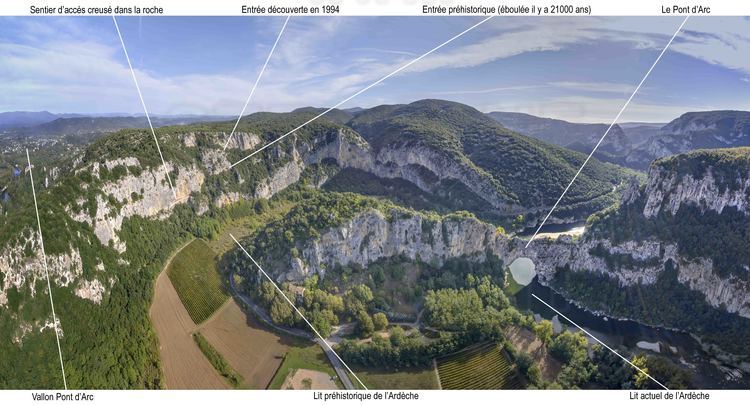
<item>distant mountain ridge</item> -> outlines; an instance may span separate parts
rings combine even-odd
[[[59,117],[54,114],[47,113],[34,119],[43,121],[49,118],[53,119],[35,125],[19,127],[6,128],[5,135],[20,137],[47,137],[70,136],[107,133],[123,129],[138,128],[148,128],[148,122],[145,116],[69,116]],[[154,127],[174,125],[185,125],[200,122],[222,121],[230,118],[223,116],[183,115],[185,116],[152,116],[151,120]],[[15,120],[13,125],[19,125],[21,121]],[[22,122],[32,122],[30,118]]]
[[[529,114],[512,112],[491,112],[486,114],[507,128],[536,138],[545,141],[577,151],[588,154],[607,130],[608,124],[590,124],[574,123],[558,119],[538,117]],[[619,164],[619,156],[632,147],[631,143],[620,126],[615,124],[611,129],[604,141],[600,146],[594,156],[602,160]]]
[[[686,113],[665,125],[654,123],[626,123],[614,125],[594,155],[601,160],[640,170],[646,170],[652,161],[662,157],[687,152],[698,149],[712,149],[745,146],[750,146],[750,112],[725,110]],[[486,114],[507,128],[538,139],[584,153],[590,153],[607,128],[608,124],[591,124],[573,123],[557,119],[545,118],[522,113],[492,112]]]
[[[664,126],[644,143],[629,153],[626,160],[629,165],[646,165],[656,159],[666,156],[686,152],[697,149],[713,149],[746,146],[750,146],[750,111],[717,110],[716,111],[690,112],[684,114]]]
[[[47,111],[40,111],[36,112],[26,111],[15,111],[11,112],[0,112],[0,131],[12,128],[20,128],[43,124],[59,118],[78,116],[77,114],[54,114]]]

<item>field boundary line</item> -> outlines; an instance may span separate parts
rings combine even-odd
[[[234,302],[233,296],[229,295],[219,308],[218,308],[207,318],[199,324],[196,324],[195,329],[194,327],[193,333],[198,332],[209,322],[215,319],[225,308],[231,304],[229,303]]]
[[[156,290],[155,288],[159,278],[163,276],[169,278],[168,274],[167,269],[169,265],[175,256],[194,240],[198,238],[192,238],[187,242],[182,245],[168,257],[165,261],[162,269],[159,273],[154,279],[154,290],[153,294],[151,298],[152,306],[155,299],[156,294]],[[150,317],[152,307],[150,305],[149,310],[149,315]],[[169,281],[171,282],[171,278]]]
[[[61,348],[59,331],[62,327],[62,325],[58,326],[58,320],[56,315],[51,285],[48,268],[46,252],[45,251],[40,219],[37,202],[33,177],[33,170],[28,149],[26,149],[26,153],[32,190],[35,211],[37,223],[39,239],[45,276],[49,295],[54,327],[61,370],[65,390],[68,390]]]
[[[604,347],[609,350],[630,365],[653,381],[664,389],[668,391],[670,390],[665,385],[658,381],[646,372],[626,358],[610,347],[603,342],[592,334],[571,320],[566,316],[534,294],[532,293],[533,297],[549,308],[579,329],[592,338]]]
[[[317,330],[278,286],[276,282],[268,275],[258,263],[231,233],[229,234],[238,246],[260,271],[264,275],[267,280],[271,282],[274,287],[281,295],[292,307],[295,311],[313,331],[324,344],[344,366],[347,370],[365,390],[369,390],[367,387],[335,351],[326,340],[320,334]]]
[[[241,119],[255,92],[261,78],[268,64],[287,25],[291,15],[287,16],[275,41],[256,79],[248,97],[245,102],[243,107],[234,126],[223,147],[225,151],[236,130]]]
[[[438,389],[441,390],[443,389],[442,386],[440,379],[439,371],[438,371],[436,358],[432,358],[433,373],[437,382]]]
[[[687,15],[672,36],[641,80],[602,136],[596,144],[593,149],[562,193],[527,243],[525,247],[527,248],[536,237],[539,232],[561,201],[584,168],[610,131],[614,126],[648,77],[659,62],[677,36],[683,28],[690,16]]]
[[[176,201],[177,199],[177,195],[174,187],[164,158],[150,118],[149,112],[148,111],[138,82],[125,45],[124,40],[115,16],[111,15],[124,53],[141,103],[151,132],[157,148],[160,157],[162,162],[162,166],[167,178],[171,190]]]
[[[405,69],[460,37],[494,17],[494,15],[490,15],[473,25],[440,44],[418,57],[410,61],[388,74],[384,76],[329,108],[283,135],[268,143],[252,152],[248,155],[234,163],[230,165],[230,169],[285,138],[291,134],[330,112],[382,82]]]

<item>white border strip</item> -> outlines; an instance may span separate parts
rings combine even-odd
[[[266,278],[266,279],[272,283],[275,288],[293,308],[296,312],[305,322],[336,357],[352,375],[365,390],[369,390],[365,385],[349,367],[339,356],[330,345],[320,334],[316,329],[298,309],[286,295],[254,259],[231,233],[229,233],[233,240],[262,273]]]
[[[397,69],[374,82],[331,107],[295,128],[283,135],[251,153],[247,156],[232,164],[230,167],[231,168],[241,163],[267,148],[280,141],[289,135],[302,128],[326,114],[389,78],[405,69],[429,55],[455,40],[494,17],[495,16],[489,16],[435,47],[418,57],[403,65]]]
[[[145,103],[133,68],[118,24],[115,16],[112,14],[112,18],[130,70],[136,88],[149,125],[155,143],[162,162],[162,166],[167,178],[171,190],[175,199],[177,199],[176,191],[172,183],[170,175],[157,138]]]
[[[655,379],[650,375],[646,372],[621,355],[616,351],[612,349],[600,340],[580,326],[571,320],[563,314],[532,293],[532,296],[551,309],[556,313],[572,324],[592,338],[604,347],[606,348],[619,357],[624,361],[645,375],[660,386],[666,390],[670,390],[666,386]]]
[[[256,90],[257,87],[262,76],[286,27],[291,16],[287,16],[275,41],[260,71],[258,75],[247,99],[230,134],[227,139],[223,147],[225,151],[227,147],[234,134],[243,115]]]
[[[660,60],[690,17],[686,16],[656,59],[647,72],[620,110],[617,115],[602,136],[570,182],[564,190],[544,219],[538,227],[528,242],[525,247],[528,247],[537,235],[577,178],[610,131],[617,122],[622,114]]]
[[[28,164],[30,178],[31,182],[34,205],[38,227],[38,231],[43,263],[50,301],[53,320],[53,325],[55,332],[58,352],[64,386],[64,390],[68,390],[61,349],[58,322],[56,315],[51,287],[46,255],[42,233],[41,229],[41,225],[36,196],[33,176],[33,172],[28,149],[26,149],[27,160]]]

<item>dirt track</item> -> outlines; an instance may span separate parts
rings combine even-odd
[[[219,375],[194,342],[191,334],[196,326],[185,309],[166,273],[162,272],[157,279],[155,289],[154,300],[150,309],[150,317],[158,337],[161,362],[163,368],[166,388],[171,389],[215,389],[230,388],[223,378]]]
[[[244,313],[234,300],[229,301],[213,317],[202,324],[199,329],[201,333],[211,344],[214,348],[220,352],[231,366],[243,376],[245,387],[257,389],[264,389],[272,379],[282,360],[284,355],[293,343],[291,338],[281,337],[271,332],[256,320]]]

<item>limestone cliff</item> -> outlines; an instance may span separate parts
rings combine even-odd
[[[685,247],[673,240],[662,240],[655,236],[617,242],[596,233],[585,235],[577,241],[566,235],[555,240],[537,239],[526,249],[524,241],[507,237],[493,227],[470,216],[452,215],[437,220],[420,214],[399,212],[385,213],[370,208],[337,227],[323,232],[319,238],[306,242],[300,251],[300,258],[291,258],[290,271],[279,275],[281,279],[298,280],[314,273],[324,275],[326,270],[337,264],[354,263],[365,266],[381,258],[399,255],[428,262],[441,263],[449,257],[465,256],[475,260],[483,260],[486,252],[491,252],[509,263],[517,257],[529,257],[535,262],[540,281],[545,284],[551,282],[559,268],[567,267],[574,272],[584,270],[605,274],[624,286],[653,284],[668,262],[673,262],[678,270],[678,281],[692,290],[702,293],[707,303],[716,308],[750,318],[750,281],[741,274],[722,272],[716,267],[712,258],[685,254]],[[640,188],[636,182],[623,196],[622,209],[639,204],[645,205],[640,221],[647,221],[659,212],[667,212],[672,216],[681,206],[688,205],[719,212],[731,206],[747,216],[750,172],[741,165],[736,168],[745,174],[732,180],[732,188],[717,179],[717,166],[710,164],[689,174],[670,170],[666,163],[652,167],[647,184]],[[749,272],[749,265],[740,263]]]
[[[106,246],[111,242],[118,251],[124,252],[127,248],[117,235],[122,226],[123,220],[136,215],[146,218],[155,218],[167,215],[175,203],[184,203],[191,193],[200,190],[205,178],[204,173],[196,167],[180,167],[177,175],[173,180],[174,194],[169,185],[165,170],[172,171],[174,166],[168,163],[165,168],[159,167],[143,171],[139,175],[129,174],[113,182],[107,182],[101,188],[101,193],[96,194],[96,213],[93,217],[83,206],[87,202],[82,199],[77,201],[75,206],[68,207],[73,219],[90,224],[101,243]],[[105,167],[113,168],[121,166],[141,168],[136,157],[103,163]],[[97,161],[93,163],[92,170],[93,175],[98,176],[100,165]]]

